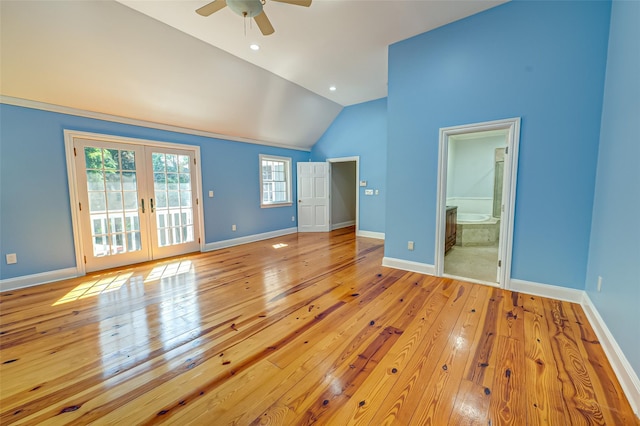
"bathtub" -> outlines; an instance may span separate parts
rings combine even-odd
[[[494,218],[490,214],[476,213],[461,213],[457,213],[456,245],[461,246],[493,246],[498,244],[500,227],[500,219]]]
[[[491,215],[487,214],[475,213],[465,213],[457,212],[457,222],[470,223],[476,223],[485,222],[491,219]]]

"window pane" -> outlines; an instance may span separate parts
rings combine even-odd
[[[166,171],[169,172],[178,172],[178,156],[174,154],[167,154],[165,155],[166,159]]]
[[[176,173],[167,173],[166,177],[168,189],[171,190],[178,190],[178,174]]]
[[[180,189],[185,190],[191,190],[190,174],[186,173],[182,173],[179,175]]]
[[[127,210],[135,210],[138,208],[137,193],[135,192],[124,192],[124,208]]]
[[[154,187],[156,191],[162,191],[166,190],[166,178],[164,173],[154,173]]]
[[[188,156],[182,155],[180,156],[179,157],[179,167],[178,171],[182,173],[189,173],[190,171],[190,157]]]
[[[110,170],[114,170],[119,169],[118,154],[118,149],[103,149],[104,168]]]
[[[117,191],[121,190],[121,183],[120,172],[118,171],[109,171],[105,173],[106,183],[107,190]]]
[[[122,210],[123,208],[123,204],[122,193],[120,192],[107,192],[107,196],[108,210],[111,211],[115,211]]]
[[[169,191],[168,194],[169,207],[179,207],[180,205],[179,191]]]
[[[89,192],[89,209],[91,213],[98,212],[103,212],[106,210],[105,193],[103,192]]]
[[[162,192],[155,191],[156,203],[156,207],[159,208],[166,208],[167,206],[167,197],[166,192],[162,191]]]
[[[191,207],[191,191],[180,191],[180,206],[183,207]]]
[[[165,168],[165,158],[164,154],[160,153],[152,153],[152,157],[153,169],[154,172],[164,172]]]
[[[123,172],[122,175],[122,186],[125,191],[135,191],[137,190],[137,186],[136,173],[134,172]]]
[[[135,152],[133,151],[120,151],[120,155],[121,167],[122,170],[135,170]]]
[[[87,169],[102,169],[102,163],[103,165],[102,156],[102,149],[98,148],[90,147],[85,147],[85,161]]]
[[[87,183],[89,191],[103,191],[105,187],[103,173],[102,171],[97,171],[87,170]]]

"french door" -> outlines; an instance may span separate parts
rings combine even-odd
[[[130,144],[92,139],[74,138],[73,142],[80,237],[86,271],[93,271],[182,254],[199,250],[199,231],[196,164],[195,151],[138,144]]]

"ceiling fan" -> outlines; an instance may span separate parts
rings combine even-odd
[[[215,0],[195,10],[197,13],[203,16],[209,16],[227,6],[237,14],[245,18],[253,18],[261,32],[265,36],[274,33],[274,28],[264,12],[263,7],[267,0]],[[307,7],[311,5],[312,0],[271,0],[273,1]]]

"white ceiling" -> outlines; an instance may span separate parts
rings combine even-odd
[[[247,22],[245,36],[243,19],[227,7],[207,18],[194,12],[209,0],[79,1],[22,1],[0,0],[0,87],[2,95],[185,128],[241,140],[308,149],[316,142],[344,106],[387,96],[387,49],[388,45],[500,4],[505,1],[461,0],[442,1],[314,0],[309,8],[267,1],[265,10],[276,31],[272,36],[262,36],[254,23]],[[251,43],[258,43],[262,48],[256,53],[248,48]],[[338,88],[335,92],[328,91],[331,84]]]

